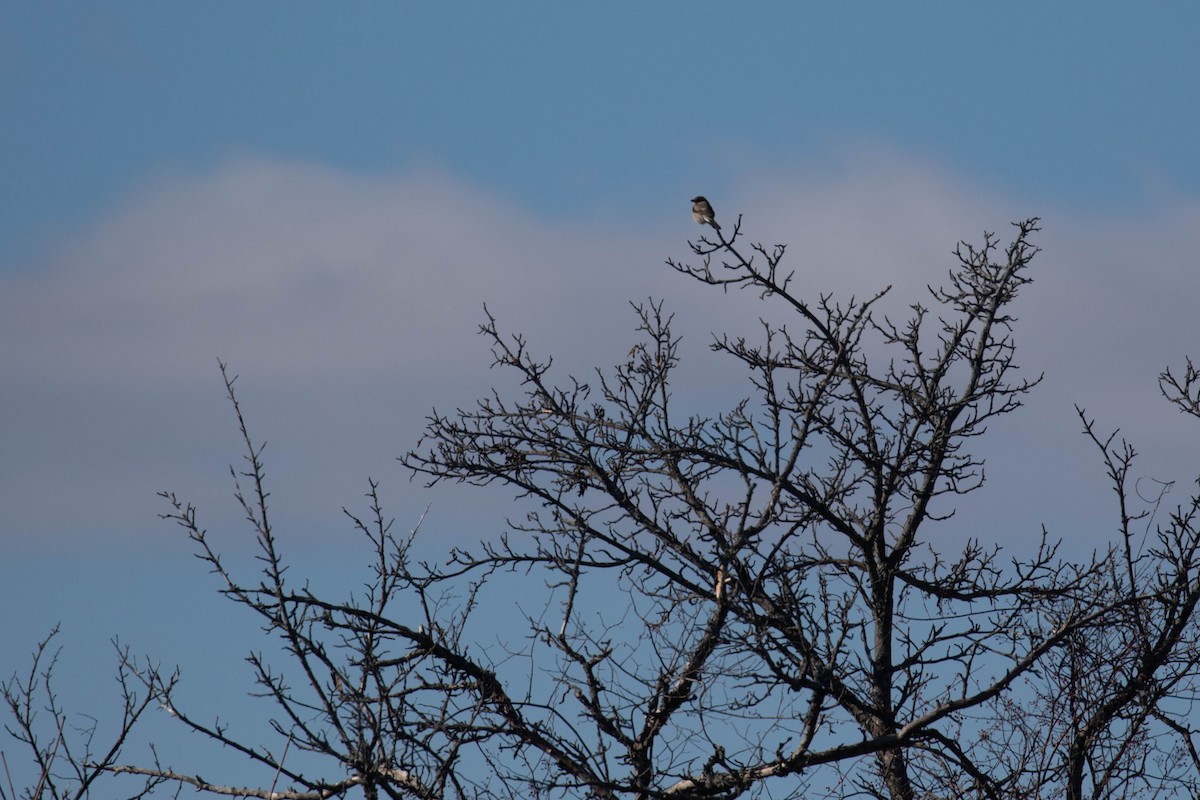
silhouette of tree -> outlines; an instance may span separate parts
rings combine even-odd
[[[635,305],[641,338],[623,362],[591,379],[556,380],[521,335],[506,335],[489,313],[482,328],[496,359],[523,387],[511,397],[498,389],[469,408],[430,415],[425,438],[401,461],[426,481],[506,486],[529,511],[506,535],[432,565],[413,561],[412,534],[395,535],[371,482],[369,514],[348,518],[372,547],[374,566],[361,594],[331,600],[292,580],[269,520],[263,463],[222,364],[247,454],[235,493],[258,539],[261,573],[247,583],[218,554],[190,505],[167,493],[170,511],[232,600],[254,613],[282,644],[295,684],[260,654],[251,656],[259,690],[277,703],[275,748],[250,743],[175,703],[176,677],[122,655],[127,720],[117,744],[102,757],[66,749],[64,714],[52,705],[50,736],[39,734],[32,712],[36,697],[55,697],[40,646],[31,679],[3,686],[19,738],[32,748],[43,775],[30,797],[87,797],[99,776],[137,775],[141,792],[184,787],[241,797],[586,798],[1117,798],[1198,796],[1200,773],[1194,705],[1200,661],[1195,610],[1200,594],[1200,493],[1153,523],[1164,493],[1145,501],[1129,490],[1134,448],[1106,435],[1080,409],[1085,435],[1097,446],[1118,500],[1120,537],[1112,549],[1083,562],[1061,558],[1047,535],[1026,555],[970,538],[952,552],[929,533],[955,516],[957,498],[984,486],[983,460],[972,447],[993,422],[1016,411],[1038,381],[1017,378],[1013,305],[1030,280],[1038,220],[1018,222],[1010,244],[986,233],[978,246],[960,243],[947,282],[899,324],[875,312],[888,287],[866,300],[803,296],[784,265],[785,247],[742,246],[741,218],[692,245],[697,262],[667,261],[682,276],[719,289],[750,289],[789,324],[764,323],[759,342],[723,335],[711,346],[745,370],[748,395],[730,408],[691,412],[711,398],[676,398],[671,389],[680,346],[662,302]],[[151,760],[135,766],[117,763],[123,736],[152,699],[190,729],[259,763],[267,779],[258,787],[222,786]],[[512,585],[512,574],[543,591],[540,611],[494,646],[472,626],[479,606]],[[1200,418],[1200,377],[1190,361],[1181,375],[1166,371],[1159,382],[1166,400]],[[302,769],[288,752],[306,753]]]

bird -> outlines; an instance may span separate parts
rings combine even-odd
[[[715,214],[712,207],[705,197],[701,196],[697,196],[692,199],[692,214],[695,221],[699,224],[710,224],[715,230],[720,230],[720,226],[715,220]]]

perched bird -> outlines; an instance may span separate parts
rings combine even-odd
[[[701,196],[697,196],[692,199],[692,213],[693,217],[698,224],[710,224],[715,230],[720,230],[720,226],[715,220],[715,214],[712,207],[705,197]]]

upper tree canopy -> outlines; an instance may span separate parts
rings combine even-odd
[[[1194,608],[1200,596],[1195,496],[1141,539],[1126,482],[1134,451],[1081,420],[1110,472],[1121,539],[1089,562],[1067,562],[1046,539],[1030,552],[1005,552],[997,543],[959,537],[953,549],[930,542],[929,527],[954,515],[956,497],[984,486],[983,464],[972,446],[996,418],[1015,412],[1038,381],[1016,374],[1013,305],[1032,279],[1037,219],[1019,222],[1008,244],[987,233],[979,245],[960,244],[949,278],[901,322],[874,313],[882,291],[864,301],[810,295],[793,285],[782,247],[743,246],[740,218],[693,244],[694,262],[668,261],[679,274],[719,289],[747,288],[784,313],[786,325],[765,323],[758,341],[719,336],[712,348],[743,366],[744,401],[696,414],[709,398],[672,395],[679,345],[663,302],[637,306],[640,338],[620,365],[587,378],[558,379],[520,335],[506,335],[490,315],[483,327],[499,367],[514,372],[524,388],[513,397],[499,391],[454,414],[432,414],[424,440],[402,462],[426,480],[507,485],[529,510],[504,538],[451,552],[443,564],[415,564],[376,501],[353,525],[372,543],[375,559],[363,592],[344,600],[319,597],[290,579],[268,516],[262,462],[238,409],[248,455],[238,495],[261,544],[262,576],[247,584],[225,565],[189,505],[170,496],[172,511],[234,600],[258,614],[285,646],[288,678],[260,656],[252,658],[258,684],[278,705],[279,746],[252,745],[174,703],[174,678],[123,659],[145,688],[126,692],[130,709],[154,696],[186,725],[261,763],[270,778],[257,788],[232,788],[153,762],[121,766],[116,755],[78,760],[72,790],[108,773],[134,773],[150,781],[250,797],[376,797],[817,798],[1113,798],[1194,796],[1200,788],[1197,723],[1189,713],[1200,663]],[[478,632],[471,614],[521,574],[521,608],[542,608],[504,631]],[[32,680],[7,684],[18,735],[48,753],[24,701],[49,687]],[[1163,374],[1166,399],[1200,418],[1200,377],[1189,362],[1183,375]]]

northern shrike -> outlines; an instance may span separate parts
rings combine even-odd
[[[720,230],[720,226],[715,220],[715,214],[712,207],[705,197],[701,196],[697,196],[692,199],[692,214],[695,221],[699,224],[710,224],[715,230]]]

